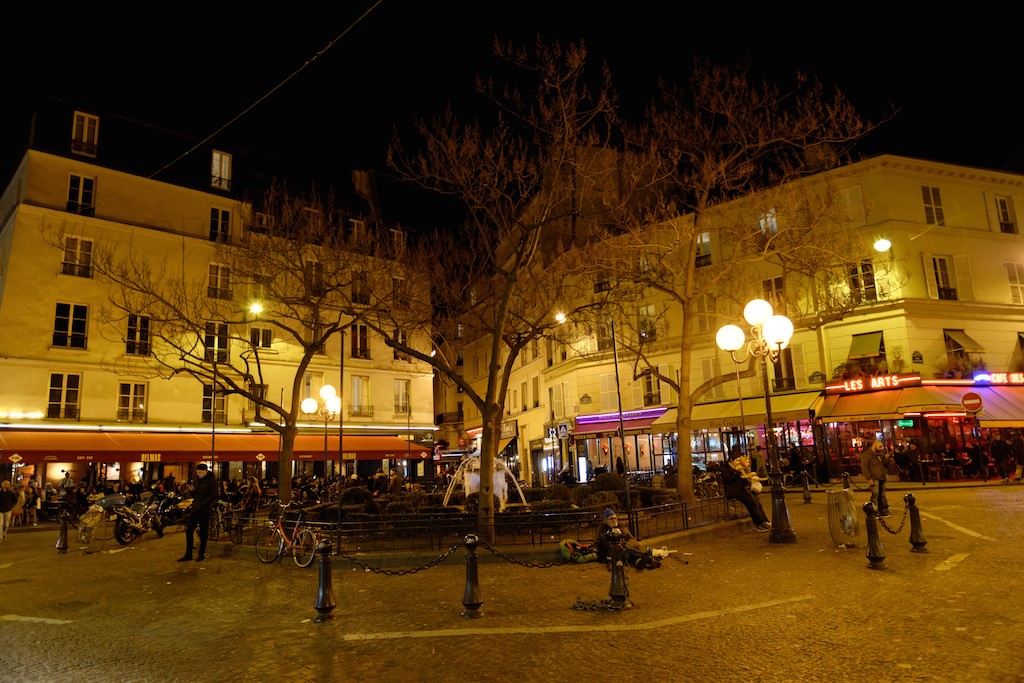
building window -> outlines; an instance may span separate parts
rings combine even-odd
[[[528,408],[528,387],[527,382],[521,382],[520,388],[522,401],[521,406],[522,411],[525,412]]]
[[[366,273],[358,272],[353,274],[352,289],[352,303],[358,305],[370,305],[370,290],[367,279]]]
[[[71,174],[69,180],[66,208],[67,212],[88,216],[95,216],[95,178]]]
[[[1020,304],[1024,303],[1024,263],[1015,263],[1010,262],[1003,264],[1005,265],[1009,286],[1011,299],[1011,303],[1016,304]]]
[[[228,360],[228,326],[226,323],[208,322],[205,328],[204,345],[205,343],[205,360],[211,362],[226,363]]]
[[[600,276],[595,282],[593,290],[594,293],[599,293],[609,291],[611,288],[611,284],[609,280],[606,276]]]
[[[373,409],[370,398],[369,389],[370,377],[354,375],[352,378],[352,401],[350,412],[351,416],[369,417],[373,417]]]
[[[638,311],[637,330],[640,342],[654,342],[657,338],[657,318],[654,304],[650,304],[640,307]]]
[[[655,375],[649,373],[643,376],[643,401],[645,407],[660,405],[662,401],[661,396],[661,392],[660,379]]]
[[[703,294],[694,299],[695,327],[697,334],[706,334],[717,329],[716,318],[716,298],[710,294]]]
[[[926,223],[931,225],[944,226],[945,224],[939,188],[926,186],[922,186],[922,193]]]
[[[302,398],[319,397],[319,391],[324,385],[324,373],[320,372],[305,371],[303,379],[302,394]]]
[[[540,390],[539,377],[533,377],[531,381],[532,383],[532,394],[533,398],[532,407],[534,408],[538,408],[540,404]]]
[[[117,421],[122,422],[147,423],[146,398],[147,385],[143,383],[120,383],[117,414]]]
[[[226,299],[231,299],[230,274],[230,270],[228,266],[210,263],[209,267],[208,290],[208,294],[209,298]]]
[[[406,244],[406,236],[404,231],[395,229],[390,229],[392,247],[395,255],[400,255],[405,252]]]
[[[142,316],[129,313],[127,322],[126,341],[125,353],[131,355],[149,355],[150,351],[150,318],[146,316]]]
[[[223,390],[215,391],[213,384],[205,384],[203,390],[202,423],[209,423],[214,422],[220,424],[226,424],[226,396]]]
[[[856,369],[866,374],[877,374],[880,370],[885,371],[887,367],[883,331],[874,331],[865,333],[852,335],[850,349],[847,359],[847,368]]]
[[[252,326],[250,329],[250,340],[251,346],[255,349],[268,349],[272,348],[273,342],[273,330],[269,328]]]
[[[312,321],[310,328],[310,344],[314,353],[323,355],[326,354],[325,345],[325,327],[322,321],[318,317]]]
[[[232,164],[232,155],[228,153],[217,150],[213,150],[212,154],[211,173],[211,186],[218,189],[231,190]]]
[[[350,219],[351,236],[351,240],[356,243],[361,242],[366,239],[367,233],[366,226],[366,222],[362,220]]]
[[[760,217],[759,222],[759,226],[762,234],[766,236],[770,234],[773,235],[778,233],[776,209],[772,208]]]
[[[351,358],[370,359],[370,351],[368,341],[368,327],[363,324],[355,324],[351,330]]]
[[[791,347],[787,347],[781,351],[776,362],[773,366],[774,376],[772,383],[772,390],[776,392],[781,391],[791,391],[796,389],[795,380],[794,365]]]
[[[230,232],[230,211],[212,206],[210,216],[210,228],[209,237],[210,241],[221,243],[228,243]]]
[[[81,375],[71,374],[51,373],[48,397],[47,418],[52,419],[60,419],[77,420],[79,416],[79,407]]]
[[[697,236],[696,245],[696,250],[695,267],[699,268],[712,265],[710,232],[704,232]]]
[[[409,304],[410,299],[405,278],[392,277],[392,300],[396,306],[407,307]]]
[[[850,284],[851,294],[855,301],[877,301],[877,293],[873,268],[873,263],[868,259],[864,259],[861,263],[850,268]]]
[[[88,156],[95,157],[97,153],[99,117],[76,110],[73,117],[73,125],[71,145],[72,152]]]
[[[952,376],[971,377],[972,373],[981,358],[972,358],[972,355],[977,356],[985,352],[985,348],[961,329],[943,329],[947,359],[947,372],[952,371]]]
[[[955,283],[955,275],[953,271],[953,266],[950,259],[944,256],[932,256],[932,269],[936,286],[937,298],[941,300],[958,300]]]
[[[1016,224],[1012,201],[1009,197],[1001,196],[994,197],[995,205],[995,210],[1001,233],[1014,234],[1018,232]]]
[[[408,345],[407,332],[395,329],[394,334],[394,339],[396,343],[403,345]],[[410,361],[410,356],[406,353],[396,348],[394,351],[394,360],[406,361]]]
[[[613,323],[611,317],[602,317],[597,322],[596,328],[597,350],[600,352],[613,350],[613,338],[612,331]]]
[[[784,281],[782,276],[779,276],[762,280],[763,298],[771,304],[775,314],[783,314],[785,310]]]
[[[270,214],[256,211],[253,222],[249,229],[251,232],[259,234],[265,234],[273,228],[273,218]]]
[[[268,385],[253,382],[249,382],[246,387],[251,397],[248,401],[248,409],[255,412],[258,415],[260,407],[258,401],[253,399],[263,400],[266,398],[268,390]]]
[[[54,329],[52,337],[52,345],[56,347],[85,349],[87,342],[87,330],[88,306],[64,303],[56,303]]]
[[[61,273],[82,277],[92,277],[91,257],[92,253],[92,241],[75,237],[66,237],[64,243],[64,253]]]
[[[324,276],[324,268],[323,263],[311,260],[307,260],[304,264],[303,271],[304,284],[310,296],[315,297],[321,297],[325,295],[326,290]]]
[[[410,380],[402,379],[394,379],[394,411],[396,415],[410,415],[411,411],[410,406]]]

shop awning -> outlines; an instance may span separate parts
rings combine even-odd
[[[619,420],[610,420],[578,425],[572,430],[572,435],[577,438],[610,438],[618,436],[618,431],[620,424]],[[651,426],[658,417],[649,417],[640,419],[627,419],[621,420],[625,435],[651,434]]]
[[[25,431],[0,431],[0,462],[68,462],[85,461],[108,462],[186,462],[211,461],[213,451],[219,461],[277,461],[280,442],[278,434],[214,434],[211,452],[211,434],[167,433],[77,432]],[[344,459],[376,460],[429,457],[429,449],[389,435],[344,435]],[[324,435],[303,434],[296,437],[294,456],[295,460],[323,459]],[[338,434],[328,436],[328,459],[337,460],[338,448]]]
[[[878,357],[881,353],[881,345],[883,336],[881,331],[853,335],[851,347],[848,356],[849,359],[861,359]]]
[[[985,348],[964,332],[959,330],[944,330],[944,334],[967,353],[985,353]]]
[[[502,453],[512,440],[512,438],[502,439],[499,443],[497,453]]]
[[[999,427],[1024,427],[1024,387],[1010,386],[996,386],[992,387],[927,385],[888,391],[868,392],[857,394],[827,396],[815,416],[826,422],[844,422],[898,419],[911,416],[915,417],[929,415],[937,416],[943,413],[962,414],[964,410],[961,401],[964,394],[971,392],[979,394],[983,400],[982,410],[975,414],[980,426],[992,428]]]
[[[816,419],[828,422],[839,422],[896,419],[903,418],[902,413],[898,411],[899,395],[902,390],[896,391],[872,392],[858,394],[838,395],[827,395],[816,413]]]
[[[744,399],[742,403],[742,419],[740,402],[736,400],[693,405],[691,416],[691,429],[715,429],[723,427],[739,427],[741,422],[747,425],[762,425],[766,419],[764,396]],[[775,423],[810,419],[810,406],[820,398],[820,392],[801,392],[795,393],[772,395],[771,400],[773,422]],[[652,432],[657,433],[675,433],[677,409],[673,408],[668,411],[652,425]]]

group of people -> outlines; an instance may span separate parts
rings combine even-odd
[[[1020,470],[1024,463],[1024,439],[1018,433],[1007,439],[998,431],[994,431],[988,440],[968,438],[962,448],[951,442],[940,443],[930,448],[923,447],[916,438],[904,443],[897,444],[892,453],[892,461],[901,480],[924,481],[954,476],[968,478],[998,478],[1005,482],[1022,480]]]

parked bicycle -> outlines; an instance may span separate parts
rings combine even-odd
[[[242,542],[243,527],[244,523],[241,506],[234,506],[223,500],[217,500],[210,522],[210,539],[216,541],[220,540],[222,536],[226,537],[233,543],[237,544]]]
[[[291,529],[290,534],[286,529],[286,511],[295,504],[289,503],[282,506],[276,521],[268,522],[268,526],[262,529],[257,536],[255,546],[257,556],[261,562],[271,563],[282,557],[286,553],[290,554],[298,567],[308,567],[314,560],[318,539],[310,529],[302,527],[302,509],[299,507],[293,524],[288,522]]]

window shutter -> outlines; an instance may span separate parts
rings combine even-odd
[[[938,299],[937,286],[932,253],[924,253],[923,258],[924,274],[929,298]]]
[[[610,411],[617,410],[617,400],[615,382],[615,375],[612,373],[605,373],[600,376],[601,402],[601,411]]]
[[[865,213],[862,195],[862,189],[860,185],[856,185],[851,187],[842,189],[842,194],[846,209],[846,217],[852,227],[860,227],[865,225]]]
[[[953,260],[955,272],[957,288],[957,299],[964,301],[973,301],[974,298],[970,262],[970,257],[967,255],[954,255]]]
[[[1000,223],[996,205],[996,195],[990,192],[984,192],[984,198],[988,220],[989,229],[995,232],[1000,232]]]
[[[805,373],[804,359],[802,345],[798,344],[790,345],[793,367],[793,372],[795,380],[795,387],[798,389],[806,388],[807,384],[807,380]]]

